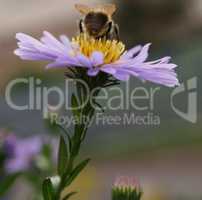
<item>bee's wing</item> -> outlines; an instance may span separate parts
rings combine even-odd
[[[86,15],[87,14],[91,11],[91,8],[89,6],[82,4],[75,4],[75,8],[82,14]]]
[[[103,10],[107,15],[112,16],[115,12],[117,9],[116,5],[114,4],[103,4],[105,5],[101,5],[97,6],[97,9]]]

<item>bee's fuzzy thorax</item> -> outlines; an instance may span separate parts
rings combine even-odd
[[[103,13],[101,14],[105,15],[110,19],[112,19],[112,17],[105,9],[101,8],[97,8],[95,9],[91,9],[91,12],[96,13]]]

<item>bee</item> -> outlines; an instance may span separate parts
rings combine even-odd
[[[84,17],[80,20],[79,25],[80,33],[86,33],[90,36],[94,37],[96,39],[105,38],[111,40],[119,40],[119,28],[117,24],[113,21],[112,17],[114,14],[116,10],[116,6],[113,4],[97,5],[99,6],[90,7],[86,5],[82,4],[76,4],[75,7]]]

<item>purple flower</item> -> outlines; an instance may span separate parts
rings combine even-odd
[[[5,139],[3,143],[3,150],[6,156],[5,165],[5,169],[7,173],[13,173],[22,171],[27,170],[30,168],[34,158],[38,155],[41,150],[42,146],[41,138],[37,137],[31,137],[22,139],[20,138],[16,138],[14,135],[10,134]]]
[[[104,72],[110,74],[120,80],[127,81],[131,75],[143,80],[149,81],[171,87],[179,85],[179,82],[174,69],[178,66],[170,62],[170,57],[165,57],[155,61],[147,61],[150,44],[146,44],[145,46],[137,46],[128,51],[125,51],[125,47],[122,42],[106,40],[96,40],[87,36],[82,34],[70,41],[66,36],[62,35],[59,40],[49,33],[45,31],[41,39],[37,40],[30,36],[22,33],[17,33],[15,37],[19,40],[18,44],[19,48],[14,53],[21,58],[27,60],[41,60],[50,62],[47,66],[47,68],[62,67],[85,67],[89,76],[96,76],[100,72]]]
[[[10,134],[11,135],[8,135],[5,139],[3,143],[3,150],[7,158],[13,158],[15,154],[16,138],[15,136]]]

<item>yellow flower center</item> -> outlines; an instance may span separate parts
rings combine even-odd
[[[88,57],[90,57],[93,52],[96,51],[102,52],[104,56],[104,60],[105,64],[113,63],[114,62],[118,60],[125,50],[125,46],[123,43],[116,40],[97,39],[90,37],[85,34],[80,34],[80,35],[72,39],[72,42],[77,44],[78,45],[79,45],[81,53]]]

